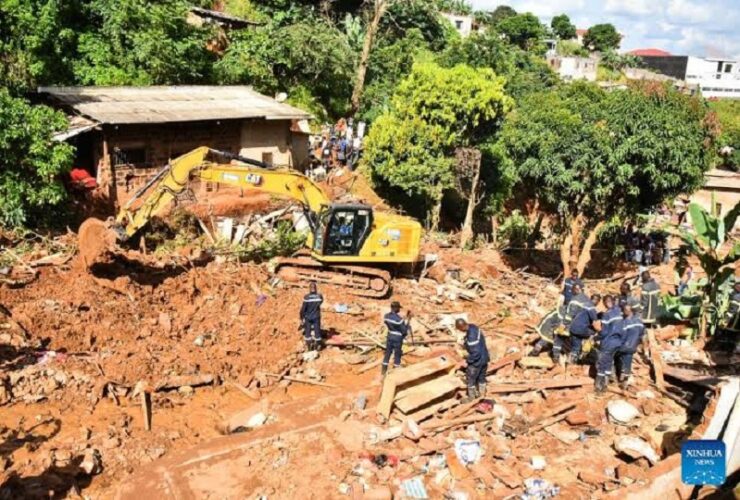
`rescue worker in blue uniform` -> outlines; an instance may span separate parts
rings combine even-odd
[[[400,302],[394,301],[391,304],[391,311],[384,316],[384,323],[387,328],[388,332],[385,351],[382,363],[382,375],[385,376],[387,372],[390,359],[392,354],[394,357],[394,368],[400,367],[401,362],[403,342],[410,329],[409,322],[412,315],[409,310],[405,321],[400,315],[401,309]]]
[[[571,351],[569,357],[569,362],[576,363],[580,358],[583,342],[595,333],[595,324],[598,319],[596,307],[601,298],[598,294],[594,294],[591,298],[586,298],[586,302],[581,302],[581,306],[575,314],[572,320],[568,326],[568,336],[558,335],[554,338],[553,351],[553,360],[558,363],[560,358],[566,339],[570,337]],[[579,297],[575,295],[569,306],[575,302]]]
[[[618,323],[622,321],[623,317],[622,309],[614,297],[608,295],[603,299],[606,309],[601,316],[601,329],[596,338],[599,346],[599,351],[596,364],[596,369],[597,373],[595,383],[595,388],[596,392],[603,392],[605,389],[609,380],[612,376],[614,359],[616,352],[621,344],[621,341],[618,333],[619,327]]]
[[[573,289],[574,285],[579,285],[580,290],[584,290],[584,283],[580,278],[577,270],[575,269],[571,271],[571,276],[565,279],[564,282],[562,294],[563,296],[563,305],[568,305],[573,297],[573,296],[577,294]]]
[[[536,330],[540,337],[534,345],[528,356],[538,356],[544,349],[553,344],[557,329],[562,326],[565,312],[565,306],[561,306],[555,309],[554,309],[542,318],[536,328]]]
[[[619,373],[619,381],[621,389],[626,389],[631,383],[631,369],[633,357],[642,340],[645,331],[643,321],[640,317],[634,314],[630,306],[626,305],[623,309],[623,320],[619,322],[616,329],[620,339],[620,345],[616,352],[615,360]]]
[[[573,295],[569,302],[565,307],[565,313],[563,319],[563,323],[566,328],[568,328],[573,320],[582,309],[591,303],[590,299],[583,291],[582,286],[577,283],[572,286]]]
[[[631,294],[631,288],[630,284],[625,280],[620,286],[620,294],[618,298],[618,305],[620,308],[626,304],[629,304],[632,308],[633,314],[641,316],[641,309],[640,300]]]
[[[464,319],[458,318],[455,323],[455,326],[458,331],[465,333],[464,343],[467,353],[467,365],[466,369],[467,391],[468,400],[472,400],[479,397],[484,397],[486,392],[486,379],[488,364],[490,359],[486,344],[485,338],[477,325],[467,323]]]
[[[649,326],[655,324],[659,307],[660,293],[660,287],[656,281],[651,276],[649,271],[643,271],[641,276],[642,280],[641,294],[640,298],[641,306],[641,316],[644,324]]]
[[[316,282],[311,282],[309,286],[309,293],[305,295],[300,312],[300,317],[303,327],[304,340],[309,351],[320,349],[322,340],[321,329],[321,305],[323,302],[323,298],[321,294],[317,292],[317,287]]]

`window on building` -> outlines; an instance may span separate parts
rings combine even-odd
[[[732,64],[725,64],[724,68],[724,72],[727,73],[731,73],[733,66]]]
[[[719,61],[717,64],[717,73],[721,73],[722,71],[723,62]]]
[[[114,166],[122,165],[147,166],[147,151],[145,147],[119,148],[114,146],[112,156],[112,162]]]
[[[456,20],[455,22],[455,26],[457,30],[461,30],[463,25],[463,22],[460,20]]]
[[[263,152],[261,158],[262,158],[262,162],[267,164],[269,165],[273,165],[273,153],[271,152]]]

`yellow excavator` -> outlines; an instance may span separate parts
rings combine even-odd
[[[104,222],[97,219],[89,219],[82,224],[78,235],[83,262],[89,267],[95,263],[98,254],[108,251],[116,244],[127,241],[144,228],[151,219],[162,212],[186,189],[192,179],[265,192],[297,201],[301,204],[310,228],[306,243],[306,249],[291,257],[279,259],[275,272],[287,282],[295,284],[312,280],[347,287],[351,294],[373,297],[384,297],[390,288],[390,273],[388,268],[396,265],[417,263],[420,255],[421,225],[411,218],[388,213],[376,212],[370,205],[333,203],[320,186],[301,173],[293,170],[276,168],[263,162],[206,147],[200,147],[173,160],[163,168],[122,207],[115,219]],[[217,158],[228,163],[216,163]]]

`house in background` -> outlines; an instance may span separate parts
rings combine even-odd
[[[75,165],[91,172],[114,206],[128,198],[170,160],[200,146],[206,146],[280,166],[301,167],[308,157],[308,128],[298,123],[312,117],[308,113],[260,94],[245,86],[184,86],[154,87],[40,87],[37,92],[48,104],[70,115],[68,130],[59,134],[56,138],[73,144],[77,150]]]
[[[659,54],[659,49],[649,49],[653,51],[658,50],[658,52],[651,53],[633,54],[639,56],[644,66],[679,80],[684,80],[687,84],[698,86],[703,96],[707,98],[723,98],[740,99],[740,61],[728,58],[702,58],[691,56],[684,56]]]
[[[469,36],[474,32],[478,32],[481,28],[475,21],[474,16],[449,13],[442,12],[441,15],[449,21],[460,35],[464,38]]]
[[[740,200],[740,173],[727,170],[716,169],[712,169],[705,174],[705,183],[703,187],[690,196],[690,201],[697,203],[710,213],[724,217]],[[740,227],[740,220],[738,220],[735,226],[736,229]]]
[[[596,81],[597,77],[598,59],[594,57],[561,56],[551,53],[546,56],[547,62],[551,69],[555,72],[565,81],[586,80],[591,82]]]

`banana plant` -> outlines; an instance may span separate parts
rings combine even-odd
[[[726,291],[734,271],[733,263],[740,259],[740,242],[733,239],[730,235],[740,214],[740,203],[736,204],[724,217],[712,215],[699,205],[695,203],[691,203],[688,210],[692,227],[690,231],[680,227],[677,234],[683,242],[682,249],[690,254],[696,256],[707,277],[707,281],[704,287],[701,309],[699,333],[700,339],[705,339],[707,334],[713,334],[717,327],[726,301]]]

